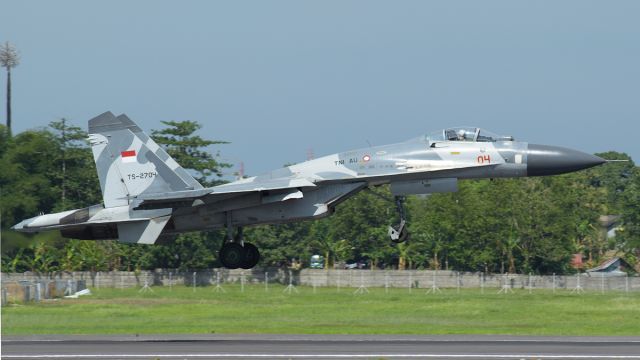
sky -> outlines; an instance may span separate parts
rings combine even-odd
[[[14,133],[38,127],[63,117],[85,129],[87,120],[103,112],[125,113],[147,131],[162,128],[162,120],[195,120],[203,125],[200,134],[205,138],[231,142],[211,149],[229,163],[244,163],[245,174],[254,175],[307,159],[310,151],[315,157],[362,147],[399,142],[451,126],[471,125],[533,143],[564,146],[592,153],[613,150],[630,154],[638,163],[640,151],[640,1],[349,1],[64,1],[4,0],[0,17],[0,42],[9,41],[19,49],[22,63],[12,71]],[[4,70],[0,74],[2,100],[6,95]]]

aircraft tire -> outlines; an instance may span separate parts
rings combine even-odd
[[[250,269],[254,267],[259,262],[260,258],[260,254],[258,248],[254,245],[250,243],[244,243],[245,256],[244,261],[240,267],[244,269]]]
[[[400,230],[399,238],[395,240],[393,239],[392,238],[392,242],[397,243],[402,243],[406,241],[408,239],[409,235],[408,229],[406,227],[402,227]]]
[[[229,269],[236,269],[242,266],[245,261],[246,255],[245,249],[240,244],[236,243],[227,243],[222,246],[219,252],[219,259],[223,266]]]

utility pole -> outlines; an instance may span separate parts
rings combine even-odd
[[[9,134],[10,137],[12,133],[11,104],[11,68],[16,67],[19,63],[19,56],[18,52],[14,46],[7,41],[2,45],[0,45],[0,66],[7,68],[7,92],[6,115],[7,116],[6,123]]]
[[[62,204],[63,208],[66,209],[65,205],[66,195],[66,148],[67,144],[66,135],[66,118],[63,117],[61,120],[62,124],[62,129],[61,133],[62,139],[62,192],[61,196]]]

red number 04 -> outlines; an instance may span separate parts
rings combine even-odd
[[[490,155],[481,155],[477,157],[477,163],[482,164],[487,163],[491,163]]]

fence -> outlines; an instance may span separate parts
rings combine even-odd
[[[24,273],[2,273],[2,296],[3,304],[9,299],[28,301],[60,296],[64,293],[83,289],[85,286],[91,288],[125,288],[149,286],[204,286],[227,283],[260,284],[278,283],[318,287],[352,288],[397,288],[438,290],[442,288],[475,288],[488,291],[492,289],[507,292],[517,289],[527,289],[531,291],[538,289],[605,292],[612,291],[640,291],[640,277],[616,276],[604,276],[600,274],[559,275],[486,274],[449,271],[415,270],[325,270],[314,269],[292,270],[279,268],[244,270],[212,269],[193,271],[180,271],[169,269],[158,269],[154,271],[124,272],[63,272],[52,274]]]

